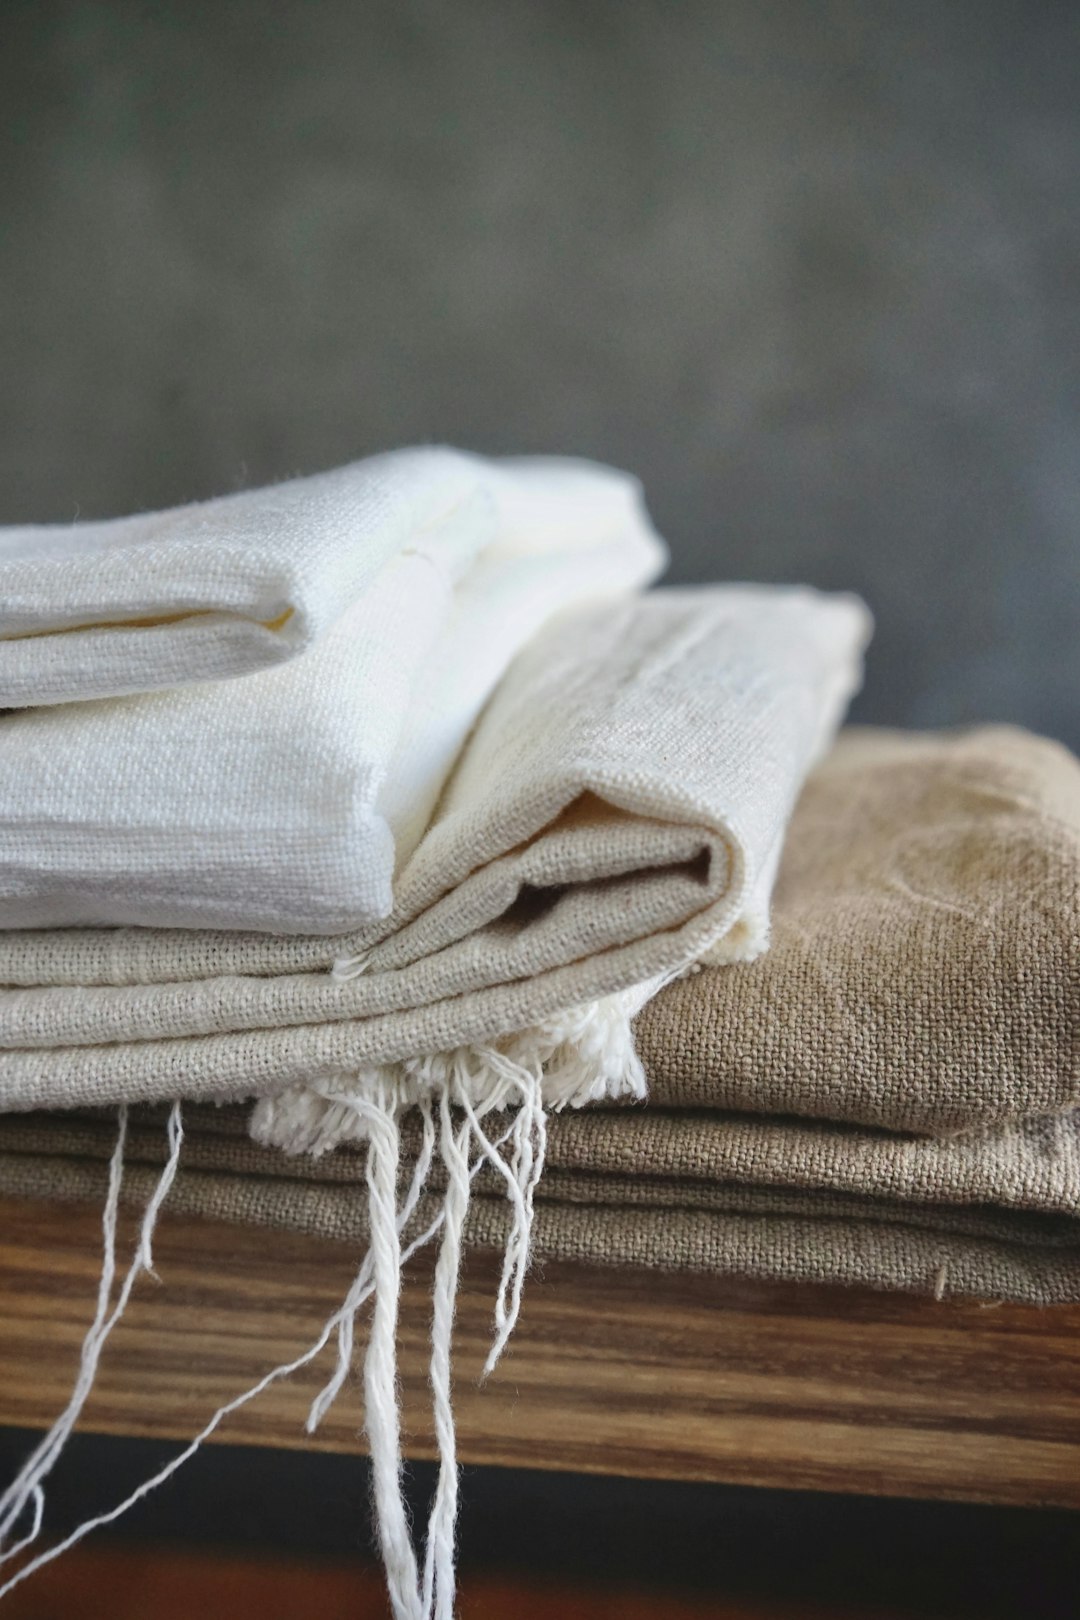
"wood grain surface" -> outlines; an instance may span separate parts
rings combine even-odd
[[[530,1276],[522,1321],[502,1365],[482,1387],[476,1382],[490,1336],[494,1273],[489,1261],[473,1257],[468,1265],[459,1308],[455,1392],[461,1457],[467,1462],[784,1487],[1080,1507],[1080,1309],[991,1306],[844,1290],[560,1266]],[[337,1242],[165,1217],[155,1247],[161,1285],[144,1278],[109,1346],[81,1426],[93,1432],[189,1439],[218,1405],[309,1344],[348,1286],[357,1257]],[[100,1214],[87,1206],[0,1201],[0,1424],[46,1426],[67,1399],[83,1333],[91,1317],[100,1261]],[[314,1441],[302,1432],[307,1405],[331,1362],[327,1351],[313,1367],[277,1385],[221,1426],[217,1437],[233,1443],[357,1451],[362,1413],[355,1379]],[[400,1353],[410,1455],[432,1455],[426,1387],[429,1268],[413,1263],[403,1308]],[[121,1223],[126,1253],[133,1225]]]

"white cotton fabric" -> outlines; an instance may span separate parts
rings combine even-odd
[[[513,1036],[520,1062],[547,1061],[546,1099],[562,1102],[560,1043],[577,1044],[575,1101],[618,1091],[612,1053],[623,1063],[631,1018],[645,987],[701,958],[747,961],[767,944],[769,896],[787,820],[806,772],[827,746],[858,681],[870,621],[860,602],[799,589],[720,587],[664,592],[579,608],[552,621],[519,654],[487,704],[425,831],[401,865],[390,914],[342,939],[197,930],[83,929],[0,934],[0,1077],[0,1108],[58,1107],[141,1099],[267,1097],[346,1082],[356,1090],[394,1064],[406,1096],[413,1059]],[[406,753],[427,730],[426,709],[400,730]],[[337,960],[353,978],[327,972]]]
[[[635,479],[589,463],[553,458],[490,460],[442,447],[392,451],[326,473],[165,511],[97,522],[0,528],[0,709],[148,692],[247,674],[279,664],[312,647],[343,615],[363,600],[387,565],[404,555],[423,556],[448,583],[455,584],[486,549],[507,547],[519,554],[569,551],[650,534]],[[661,561],[651,534],[653,573]]]
[[[665,559],[632,477],[587,463],[542,458],[499,462],[438,450],[398,452],[312,479],[169,513],[59,530],[7,530],[0,540],[0,704],[51,703],[0,717],[0,929],[120,925],[324,934],[355,930],[390,914],[395,872],[414,850],[471,727],[510,661],[547,619],[576,603],[622,594],[653,579]],[[118,626],[133,614],[170,621],[132,630]],[[139,693],[104,700],[101,691]]]

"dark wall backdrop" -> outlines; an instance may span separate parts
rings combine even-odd
[[[0,0],[0,521],[67,520],[166,504],[325,466],[402,441],[444,440],[491,451],[574,451],[636,468],[674,552],[673,578],[801,579],[862,590],[880,620],[861,717],[917,725],[1007,717],[1080,743],[1080,11],[1074,0],[458,0]]]

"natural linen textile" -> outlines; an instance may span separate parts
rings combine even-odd
[[[648,1077],[648,1105],[565,1113],[548,1121],[546,1178],[537,1186],[533,1246],[540,1257],[830,1282],[1045,1303],[1080,1300],[1080,764],[1061,746],[1009,727],[929,735],[851,729],[810,776],[792,819],[774,897],[772,949],[755,964],[704,970],[667,987],[637,1017],[636,1034]],[[190,1113],[187,1159],[169,1206],[194,1213],[363,1241],[367,1215],[355,1189],[364,1163],[354,1152],[290,1158],[247,1141],[242,1111],[202,1109]],[[113,1128],[102,1120],[38,1114],[0,1123],[0,1192],[41,1197],[86,1198],[99,1193]],[[501,1246],[508,1226],[504,1197],[482,1176],[465,1224],[469,1241]],[[131,1136],[132,1191],[145,1197],[161,1155],[159,1129],[137,1124]]]
[[[0,934],[0,1057],[0,1109],[9,1110],[172,1099],[269,1099],[261,1134],[294,1147],[327,1138],[318,1093],[373,1091],[390,1075],[398,1097],[440,1080],[417,1060],[524,1032],[500,1049],[533,1071],[546,1059],[545,1100],[559,1103],[641,1089],[627,1022],[654,983],[709,952],[718,960],[752,959],[767,943],[769,895],[788,817],[806,771],[828,744],[857,678],[868,618],[855,599],[771,588],[721,587],[659,593],[564,614],[520,653],[481,717],[428,829],[399,874],[390,917],[346,939],[149,929],[23,931]],[[487,1090],[491,1064],[466,1080],[475,1097]]]
[[[1080,1117],[1076,1114],[968,1137],[923,1138],[831,1124],[680,1110],[651,1105],[564,1113],[549,1120],[545,1176],[536,1188],[532,1238],[534,1259],[743,1276],[769,1281],[813,1282],[1044,1305],[1080,1301]],[[167,1202],[171,1213],[300,1232],[363,1246],[369,1235],[363,1156],[347,1147],[321,1158],[289,1157],[251,1142],[242,1110],[189,1109],[184,1163]],[[101,1200],[116,1122],[43,1113],[0,1120],[0,1196],[62,1201]],[[471,1198],[462,1236],[470,1246],[503,1250],[510,1223],[504,1188],[483,1173]],[[160,1124],[148,1120],[129,1133],[124,1197],[145,1204],[163,1162]],[[426,1228],[437,1209],[435,1190],[420,1205],[409,1233]]]
[[[653,579],[666,555],[649,522],[635,479],[588,463],[542,458],[496,462],[445,450],[399,452],[309,479],[180,510],[111,524],[0,533],[0,624],[19,639],[0,639],[0,706],[35,703],[0,719],[0,929],[122,924],[326,934],[361,928],[390,915],[395,872],[414,850],[476,718],[513,657],[551,616],[585,600],[614,598]],[[116,692],[141,694],[109,700],[62,702]]]
[[[676,1106],[810,1117],[933,1135],[979,1131],[1064,1113],[1080,1104],[1080,762],[1062,745],[1009,726],[982,726],[967,731],[920,734],[852,728],[809,779],[794,815],[775,897],[773,942],[765,964],[672,986],[645,1011],[636,1028],[655,1095]]]

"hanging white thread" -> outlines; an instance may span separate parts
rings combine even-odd
[[[493,1370],[517,1322],[530,1253],[534,1188],[543,1166],[546,1129],[540,1069],[533,1072],[494,1051],[482,1050],[478,1055],[501,1080],[504,1092],[516,1090],[522,1098],[508,1133],[515,1147],[509,1163],[499,1150],[501,1143],[493,1143],[485,1132],[470,1097],[468,1084],[460,1084],[457,1098],[486,1157],[503,1180],[512,1209],[511,1230],[507,1240],[495,1308],[496,1334],[483,1371],[484,1378]],[[539,1134],[534,1146],[533,1135]]]
[[[23,1537],[6,1550],[3,1561],[16,1557],[34,1543],[40,1533],[43,1519],[45,1500],[43,1487],[36,1483],[29,1492],[29,1499],[33,1504],[33,1511],[29,1530]]]
[[[365,1422],[371,1462],[378,1534],[394,1620],[422,1620],[416,1563],[402,1489],[402,1463],[396,1355],[397,1322],[401,1287],[401,1249],[397,1224],[396,1191],[400,1146],[397,1097],[389,1086],[380,1086],[373,1102],[357,1098],[357,1107],[363,1112],[369,1131],[367,1170],[370,1254],[374,1287],[374,1307],[364,1362]]]
[[[298,1357],[273,1369],[254,1385],[218,1409],[195,1438],[175,1457],[112,1509],[85,1521],[60,1542],[42,1552],[0,1586],[0,1600],[37,1571],[65,1553],[94,1531],[118,1520],[132,1507],[175,1474],[200,1449],[226,1418],[255,1399],[278,1380],[288,1377],[311,1363],[328,1344],[346,1310],[359,1309],[374,1290],[370,1281],[365,1294],[354,1307],[351,1290],[341,1307],[331,1315],[313,1344]],[[401,1255],[402,1266],[433,1239],[442,1225],[443,1213],[439,1211],[425,1230],[411,1242]],[[474,1179],[484,1161],[480,1155],[470,1167],[470,1177]]]
[[[27,1460],[19,1474],[0,1498],[0,1546],[10,1533],[35,1485],[49,1472],[74,1420],[84,1404],[96,1364],[100,1337],[107,1315],[116,1264],[116,1230],[128,1120],[127,1107],[122,1105],[118,1113],[118,1127],[116,1144],[109,1163],[107,1192],[102,1216],[103,1256],[94,1318],[83,1340],[79,1371],[68,1404]],[[0,1553],[0,1564],[11,1556],[10,1552]]]
[[[521,1218],[514,1226],[506,1247],[496,1304],[496,1335],[483,1368],[484,1378],[492,1372],[514,1330],[520,1313],[525,1277],[530,1263],[535,1191],[542,1173],[546,1152],[546,1121],[542,1093],[542,1077],[538,1068],[534,1073],[520,1065],[506,1064],[507,1078],[518,1087],[522,1099],[515,1121],[511,1170],[521,1194]]]
[[[464,1223],[472,1180],[486,1157],[502,1166],[523,1214],[532,1207],[499,1150],[507,1140],[522,1133],[521,1109],[494,1143],[483,1131],[468,1097],[471,1078],[461,1051],[446,1058],[415,1060],[408,1077],[425,1125],[407,1196],[395,1219],[397,1240],[417,1205],[430,1168],[435,1130],[430,1094],[437,1089],[440,1102],[440,1153],[447,1171],[447,1189],[438,1222],[444,1229],[433,1293],[431,1380],[440,1470],[428,1523],[422,1595],[415,1588],[415,1559],[404,1502],[396,1369],[396,1311],[401,1277],[387,1223],[389,1188],[397,1183],[397,1122],[402,1092],[386,1075],[372,1100],[357,1094],[327,1097],[335,1107],[352,1108],[369,1137],[368,1182],[375,1195],[370,1207],[370,1248],[340,1314],[338,1362],[335,1371],[309,1413],[309,1429],[321,1420],[349,1374],[356,1313],[374,1290],[377,1302],[365,1359],[366,1421],[372,1464],[377,1525],[395,1617],[452,1620],[454,1599],[454,1548],[457,1507],[457,1461],[451,1397],[450,1354]],[[517,1066],[500,1062],[494,1071],[499,1083],[489,1093],[482,1111],[505,1104],[508,1094],[523,1087]],[[394,1297],[392,1311],[379,1312],[379,1276]],[[475,1121],[483,1151],[473,1166],[468,1162]],[[455,1129],[450,1111],[452,1103],[467,1104],[465,1121]],[[525,1088],[539,1105],[538,1078],[525,1075]],[[532,1155],[517,1153],[516,1160],[532,1166]]]
[[[542,1167],[545,1124],[539,1066],[534,1073],[498,1053],[470,1052],[486,1070],[479,1113],[469,1093],[476,1084],[463,1052],[439,1061],[424,1060],[424,1137],[403,1207],[395,1208],[400,1148],[399,1113],[405,1099],[386,1074],[371,1099],[354,1093],[346,1100],[367,1128],[370,1247],[344,1300],[310,1348],[293,1361],[273,1369],[248,1390],[219,1408],[186,1448],[116,1507],[83,1523],[59,1543],[34,1558],[0,1588],[0,1597],[96,1529],[115,1521],[186,1463],[225,1419],[277,1381],[313,1361],[337,1330],[339,1340],[336,1370],[310,1410],[309,1426],[317,1426],[348,1375],[356,1314],[374,1293],[375,1308],[364,1367],[366,1416],[379,1536],[395,1620],[452,1620],[454,1599],[454,1537],[457,1502],[457,1470],[450,1381],[450,1352],[463,1229],[471,1183],[486,1158],[503,1177],[514,1213],[496,1308],[497,1338],[485,1372],[493,1365],[516,1321],[528,1258],[535,1185]],[[404,1503],[396,1363],[396,1334],[402,1265],[442,1227],[450,1227],[440,1252],[433,1311],[431,1375],[440,1461],[439,1478],[430,1514],[422,1594]],[[104,1340],[125,1307],[137,1274],[152,1269],[151,1243],[154,1221],[175,1175],[182,1134],[177,1104],[169,1123],[170,1157],[145,1214],[136,1255],[112,1315],[104,1317],[115,1271],[115,1230],[126,1123],[123,1112],[103,1221],[106,1251],[88,1382],[76,1405],[84,1403]],[[450,1183],[443,1208],[425,1231],[401,1252],[401,1232],[419,1202],[434,1147],[429,1082],[440,1073],[441,1150]],[[43,1496],[36,1472],[33,1481],[20,1475],[18,1514],[30,1499],[35,1509],[32,1530],[8,1555],[27,1547],[40,1530]],[[493,1141],[480,1125],[480,1116],[505,1105],[515,1091],[519,1102],[509,1126]],[[465,1122],[455,1132],[449,1112],[452,1101],[464,1108]],[[482,1150],[470,1166],[467,1155],[473,1136]],[[511,1139],[510,1162],[499,1150]],[[56,1460],[51,1450],[42,1473]]]
[[[474,1169],[468,1163],[472,1136],[503,1176],[515,1211],[496,1311],[499,1332],[490,1371],[516,1320],[528,1257],[535,1184],[543,1164],[544,1118],[540,1077],[496,1053],[460,1051],[440,1057],[415,1060],[408,1065],[408,1094],[415,1095],[424,1119],[424,1134],[403,1208],[392,1211],[400,1148],[398,1124],[402,1090],[386,1073],[371,1087],[375,1095],[333,1093],[325,1099],[335,1108],[352,1108],[367,1134],[370,1248],[341,1314],[337,1367],[309,1413],[309,1429],[321,1420],[349,1374],[355,1316],[373,1290],[376,1304],[364,1362],[365,1420],[371,1457],[377,1528],[395,1620],[452,1620],[455,1593],[454,1554],[458,1483],[451,1391],[451,1347],[464,1224]],[[422,1593],[416,1587],[416,1560],[404,1500],[396,1362],[397,1311],[400,1294],[400,1234],[418,1201],[430,1164],[434,1131],[431,1092],[439,1093],[439,1145],[448,1180],[441,1215],[443,1236],[434,1280],[430,1377],[440,1466],[427,1529]],[[477,1084],[468,1059],[479,1059],[486,1083],[482,1114],[516,1100],[519,1106],[506,1130],[492,1143],[469,1096]],[[462,1106],[466,1119],[455,1128],[450,1111],[453,1104]],[[508,1138],[514,1143],[509,1164],[499,1150]]]
[[[438,1620],[453,1620],[455,1589],[455,1535],[458,1495],[458,1478],[451,1380],[451,1348],[462,1248],[463,1229],[470,1195],[469,1152],[472,1127],[468,1118],[457,1128],[452,1120],[450,1086],[445,1086],[440,1097],[440,1151],[447,1174],[443,1231],[433,1287],[430,1370],[434,1423],[440,1467],[427,1527],[423,1590],[423,1614]]]
[[[345,1303],[344,1313],[338,1331],[338,1358],[334,1373],[312,1403],[305,1426],[307,1434],[314,1434],[350,1375],[354,1343],[356,1318],[367,1295],[363,1292],[371,1275],[371,1254],[369,1250]],[[399,1238],[415,1211],[427,1181],[434,1148],[435,1129],[430,1096],[424,1094],[417,1100],[423,1122],[421,1143],[405,1200],[396,1217]]]
[[[6,1540],[31,1496],[41,1491],[41,1483],[51,1472],[75,1426],[93,1386],[102,1351],[111,1332],[124,1313],[139,1275],[144,1271],[153,1274],[152,1237],[160,1209],[175,1179],[183,1137],[180,1102],[173,1103],[167,1126],[168,1158],[142,1218],[136,1250],[111,1313],[108,1309],[116,1270],[116,1233],[128,1123],[127,1106],[119,1108],[117,1141],[109,1166],[108,1188],[103,1213],[103,1260],[94,1319],[83,1341],[79,1371],[68,1403],[0,1499],[0,1547]],[[0,1552],[0,1566],[31,1543],[40,1529],[40,1513],[36,1513],[36,1529],[17,1544]]]
[[[255,1385],[217,1410],[195,1439],[157,1473],[135,1490],[113,1509],[85,1521],[60,1542],[38,1555],[0,1587],[0,1601],[31,1575],[69,1550],[94,1531],[115,1521],[176,1472],[194,1455],[225,1418],[255,1398],[274,1382],[299,1370],[316,1357],[328,1342],[337,1324],[339,1313],[335,1313],[328,1321],[313,1346],[292,1362],[275,1368]]]
[[[152,1242],[158,1216],[176,1177],[184,1136],[180,1100],[176,1099],[171,1107],[166,1129],[169,1150],[167,1160],[155,1189],[148,1203],[140,1229],[139,1245],[137,1253],[141,1268],[159,1281],[153,1265]],[[125,1287],[130,1294],[130,1287],[125,1281]],[[131,1286],[136,1278],[132,1277]]]

